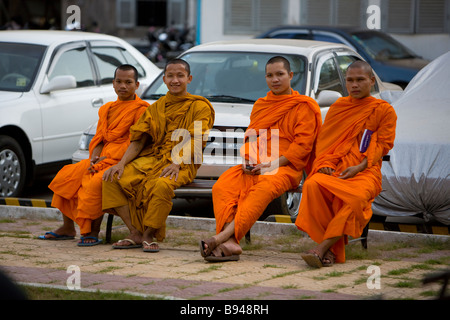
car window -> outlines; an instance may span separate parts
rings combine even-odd
[[[322,41],[334,43],[344,43],[338,39],[337,38],[330,35],[320,34],[314,34],[314,40],[318,41]]]
[[[49,80],[50,80],[57,76],[68,75],[73,75],[76,80],[77,88],[82,87],[92,86],[95,84],[92,70],[86,47],[79,47],[81,48],[76,48],[65,51],[56,58],[57,60],[53,63],[48,76]]]
[[[294,32],[288,32],[274,33],[274,34],[269,36],[270,38],[279,39],[311,39],[310,35],[307,33],[301,33],[293,31]]]
[[[115,69],[119,66],[123,64],[130,64],[134,66],[138,69],[139,77],[143,77],[145,75],[145,71],[139,63],[129,53],[122,49],[117,47],[93,47],[92,50],[94,58],[99,70],[101,79],[101,84],[108,84],[112,83],[114,75]]]
[[[378,60],[399,59],[404,59],[413,58],[416,56],[400,43],[394,39],[388,36],[381,33],[375,32],[356,32],[352,34],[352,38],[363,46],[366,52],[368,52],[374,59]]]
[[[336,66],[334,58],[331,57],[324,62],[320,67],[319,78],[317,89],[315,95],[317,97],[321,91],[326,90],[336,91],[340,93],[344,96],[345,92],[341,82],[341,80],[337,66]]]
[[[28,44],[12,43],[0,42],[0,90],[24,92],[29,91],[36,75],[46,48],[45,46]]]
[[[344,76],[349,65],[355,61],[358,60],[355,56],[343,55],[339,55],[341,56],[336,56],[336,61],[337,59],[338,66]]]
[[[270,53],[236,52],[192,52],[181,57],[190,64],[193,77],[191,82],[188,86],[188,91],[192,94],[200,95],[207,98],[211,101],[230,102],[243,102],[252,103],[261,97],[267,96],[268,89],[265,78],[265,66],[268,60],[276,54]],[[290,62],[294,76],[291,82],[292,88],[302,94],[305,94],[306,76],[306,60],[303,56],[295,55],[284,55]],[[143,97],[149,99],[154,99],[166,94],[168,90],[162,79],[161,74],[156,81],[150,86]]]

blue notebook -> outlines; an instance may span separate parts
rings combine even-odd
[[[360,145],[360,152],[363,153],[366,151],[370,143],[371,137],[371,136],[373,133],[374,132],[368,129],[365,129],[365,130],[362,137]]]

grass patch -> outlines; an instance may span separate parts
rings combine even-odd
[[[24,291],[24,292],[28,299],[33,300],[157,300],[157,298],[140,296],[129,294],[122,292],[103,292],[99,291],[91,292],[87,291],[69,290],[54,288],[38,287],[23,285],[19,287]]]
[[[420,287],[419,282],[420,281],[400,281],[392,285],[393,287],[400,288],[416,288]]]

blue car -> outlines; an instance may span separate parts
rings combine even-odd
[[[390,36],[385,33],[374,30],[364,30],[356,28],[320,27],[322,26],[282,26],[271,29],[255,38],[273,38],[302,39],[342,43],[350,47],[359,53],[371,65],[382,81],[393,83],[405,88],[410,81],[429,61],[425,60],[413,53],[406,47]]]

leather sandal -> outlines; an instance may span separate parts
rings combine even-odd
[[[212,237],[205,240],[200,240],[199,244],[200,248],[200,252],[202,257],[206,257],[210,255],[213,250],[217,247],[217,244],[215,238]],[[207,246],[207,248],[204,247],[205,243]]]

